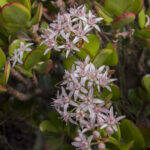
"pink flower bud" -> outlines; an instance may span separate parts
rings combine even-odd
[[[102,118],[100,116],[99,118],[98,116],[97,121],[100,126],[102,126],[104,122]]]
[[[107,126],[106,131],[109,135],[113,134],[113,129],[110,127],[108,127]]]
[[[73,139],[77,142],[80,142],[81,140],[81,138],[79,137],[77,137]]]
[[[99,138],[100,137],[100,133],[98,131],[94,131],[93,134],[93,135],[95,138]]]
[[[98,146],[99,150],[104,150],[105,148],[105,144],[104,143],[100,143]]]

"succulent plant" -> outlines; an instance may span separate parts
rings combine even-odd
[[[6,29],[11,32],[17,32],[15,31],[25,30],[26,28],[30,28],[32,25],[37,24],[40,20],[42,13],[42,4],[40,3],[38,7],[36,12],[32,18],[31,17],[31,4],[30,0],[5,0],[0,2],[1,9],[0,16],[0,22],[2,26]]]
[[[138,14],[142,8],[143,6],[143,0],[132,0],[134,1],[126,0],[105,0],[103,4],[102,5],[96,2],[95,3],[94,5],[99,15],[104,18],[104,20],[107,24],[111,24],[113,27],[113,28],[117,29],[122,27],[134,21],[136,14]]]

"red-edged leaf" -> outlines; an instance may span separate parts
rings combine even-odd
[[[0,93],[6,92],[8,90],[6,88],[0,85]]]
[[[10,61],[7,61],[5,66],[4,77],[4,85],[6,85],[8,81],[10,73],[11,66]]]
[[[40,21],[42,14],[43,10],[43,6],[41,2],[38,7],[37,11],[35,15],[32,19],[31,21],[31,25],[35,25],[36,24]]]
[[[8,3],[2,7],[1,14],[2,12],[2,16],[6,23],[10,23],[16,25],[14,24],[18,25],[16,24],[21,25],[26,25],[27,21],[29,21],[31,17],[31,15],[29,9],[27,8],[22,4],[18,2],[10,2],[12,3]]]
[[[53,63],[51,59],[49,62],[49,66],[48,67],[44,72],[44,74],[47,74],[51,69],[53,65]]]
[[[127,12],[129,13],[126,13],[116,18],[112,23],[112,24],[115,29],[120,28],[132,22],[132,20],[133,22],[135,18],[135,14],[133,13]]]

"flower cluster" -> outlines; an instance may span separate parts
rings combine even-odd
[[[107,136],[111,135],[115,131],[117,131],[117,125],[122,118],[125,116],[117,117],[114,114],[112,105],[109,109],[106,105],[105,100],[100,99],[100,94],[103,88],[108,88],[106,89],[111,90],[110,84],[117,79],[110,79],[110,71],[108,66],[101,66],[99,69],[95,68],[94,64],[90,62],[90,58],[88,56],[84,62],[78,61],[72,67],[71,71],[65,71],[64,81],[61,88],[62,92],[60,95],[58,91],[57,97],[54,101],[54,106],[57,111],[67,123],[68,120],[72,123],[80,126],[79,135],[72,144],[79,149],[84,150],[90,150],[93,141],[97,141],[99,149],[102,150],[106,147],[105,146],[103,139],[98,130],[104,129],[107,134]],[[87,132],[89,137],[87,139]],[[91,131],[93,133],[90,135]]]
[[[47,52],[53,49],[57,51],[63,50],[66,51],[66,57],[68,57],[69,53],[72,51],[79,51],[78,44],[81,42],[79,41],[84,41],[88,42],[87,35],[90,31],[94,28],[99,31],[101,30],[97,24],[98,23],[103,19],[101,18],[96,18],[96,16],[89,10],[88,14],[85,5],[82,5],[77,8],[70,8],[69,12],[68,12],[62,14],[58,14],[57,19],[53,21],[48,28],[44,29],[43,27],[43,33],[41,36],[43,40],[41,43],[42,44],[44,43],[48,47],[45,52],[44,55],[48,53]]]
[[[12,66],[14,67],[16,63],[17,63],[23,64],[23,60],[22,62],[24,53],[25,52],[27,51],[28,52],[32,51],[32,49],[28,47],[34,44],[33,43],[29,43],[25,45],[25,44],[26,43],[22,42],[21,41],[20,46],[19,48],[14,50],[14,54],[13,55],[10,59],[11,62],[12,60],[13,64]]]

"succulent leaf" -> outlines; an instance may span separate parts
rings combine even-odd
[[[0,70],[1,70],[3,66],[4,68],[6,61],[6,57],[2,49],[0,47]]]
[[[121,15],[112,22],[113,27],[116,29],[120,28],[134,21],[135,19],[135,14],[133,13],[128,13],[130,12],[126,13],[122,15]]]

